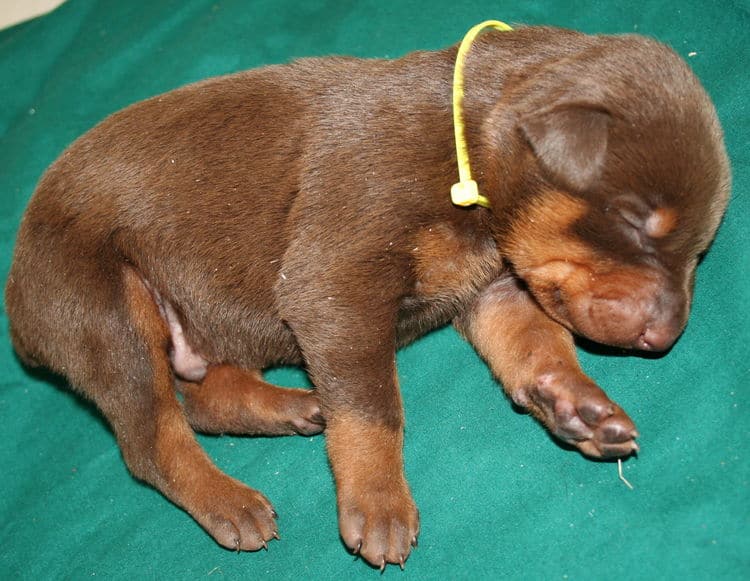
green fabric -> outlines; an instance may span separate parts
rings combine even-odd
[[[748,37],[750,10],[747,2],[575,2],[528,1],[300,2],[288,0],[97,1],[71,0],[54,13],[0,33],[0,278],[6,279],[19,220],[39,176],[67,144],[110,113],[135,101],[201,78],[308,55],[343,54],[391,58],[415,49],[437,48],[456,42],[472,24],[491,17],[516,23],[560,25],[588,32],[641,32],[667,42],[689,61],[715,100],[726,134],[734,172],[733,198],[718,239],[699,270],[693,313],[687,332],[667,357],[651,359],[580,352],[584,368],[627,410],[640,428],[642,453],[623,465],[634,491],[618,480],[616,464],[594,462],[555,444],[533,420],[513,410],[477,354],[450,329],[439,330],[399,353],[398,361],[406,411],[406,470],[423,519],[420,545],[408,561],[404,579],[737,579],[750,577],[750,429],[748,387],[750,360],[749,125]],[[316,578],[374,578],[377,573],[345,552],[338,536],[333,485],[321,437],[266,439],[200,437],[201,442],[222,469],[266,493],[278,509],[282,541],[270,543],[268,552],[235,554],[216,545],[190,517],[128,475],[110,431],[94,410],[55,381],[23,370],[11,351],[4,309],[0,315],[0,578],[9,578]],[[271,380],[292,386],[306,381],[300,370],[280,369],[268,374]]]

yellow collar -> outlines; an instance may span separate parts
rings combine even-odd
[[[463,39],[459,47],[454,68],[453,87],[453,117],[459,178],[459,182],[453,185],[451,189],[451,200],[453,204],[463,207],[477,205],[487,208],[491,207],[489,199],[479,193],[477,184],[472,178],[468,150],[465,137],[465,127],[462,107],[464,95],[464,66],[466,56],[473,42],[482,30],[489,27],[502,31],[509,31],[513,29],[502,21],[488,20],[476,25],[469,30]]]

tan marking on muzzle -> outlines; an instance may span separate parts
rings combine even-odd
[[[588,212],[588,206],[585,201],[556,190],[550,190],[532,202],[529,206],[515,221],[511,232],[506,242],[506,253],[522,277],[524,272],[554,261],[575,262],[589,264],[594,260],[593,251],[589,246],[572,236],[570,232],[572,225]]]

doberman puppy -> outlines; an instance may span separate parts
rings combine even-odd
[[[277,536],[274,510],[265,496],[220,472],[195,441],[193,432],[277,435],[324,433],[337,489],[340,531],[345,545],[376,566],[404,563],[418,537],[419,515],[402,470],[403,416],[394,356],[397,347],[451,321],[485,359],[513,402],[526,408],[557,437],[593,457],[622,457],[637,450],[635,424],[577,365],[573,334],[606,344],[646,351],[666,351],[679,336],[688,316],[696,265],[712,240],[728,201],[730,177],[721,129],[711,101],[685,63],[666,46],[639,36],[590,36],[566,30],[529,27],[510,32],[487,32],[473,44],[466,61],[464,112],[469,153],[478,185],[492,206],[453,206],[448,193],[457,176],[450,93],[457,48],[410,54],[397,60],[309,59],[202,81],[138,103],[109,117],[70,146],[42,177],[21,225],[6,296],[14,346],[25,363],[50,367],[96,404],[112,426],[130,471],[190,513],[223,547],[255,551]],[[279,389],[262,381],[261,370],[280,363],[305,365],[315,390]]]

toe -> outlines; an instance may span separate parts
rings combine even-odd
[[[229,481],[231,485],[224,487],[224,495],[210,495],[208,502],[202,509],[191,513],[198,521],[220,545],[232,550],[256,551],[262,548],[267,548],[267,542],[274,538],[278,538],[276,523],[274,517],[275,513],[268,500],[260,493],[243,485]]]
[[[412,548],[416,546],[416,540],[418,533],[418,513],[411,503],[409,506],[396,508],[392,510],[362,510],[361,507],[342,512],[340,519],[340,533],[345,544],[355,555],[359,555],[370,564],[382,570],[389,564],[395,564],[403,568]]]

